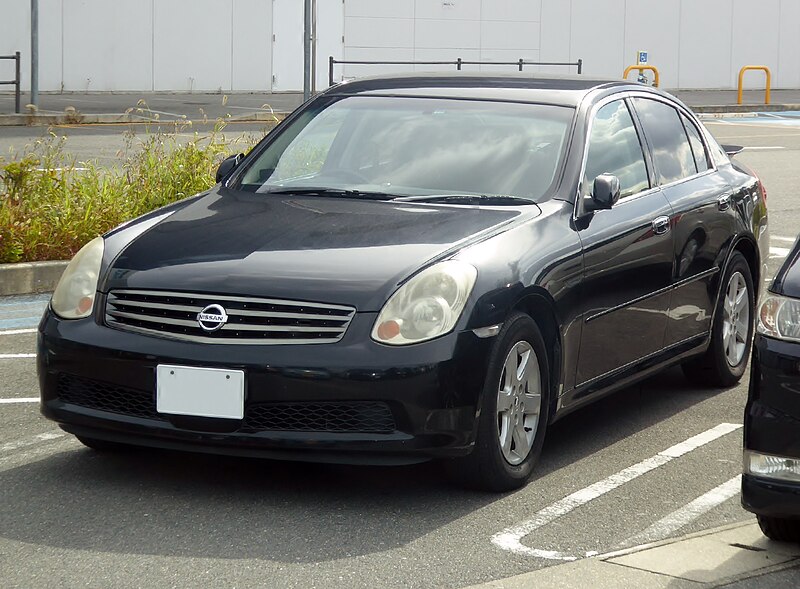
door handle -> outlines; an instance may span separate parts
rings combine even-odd
[[[652,221],[652,227],[655,234],[658,235],[666,233],[670,228],[670,218],[667,216],[660,216]]]
[[[723,211],[729,209],[731,202],[731,193],[726,193],[728,194],[724,194],[717,199],[718,205],[719,210]]]

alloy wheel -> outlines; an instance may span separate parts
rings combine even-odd
[[[531,345],[526,341],[520,341],[513,345],[506,358],[498,386],[497,403],[497,421],[500,447],[504,458],[510,465],[518,465],[526,459],[532,447],[539,423],[541,411],[541,378],[538,358]]]
[[[739,272],[735,272],[730,278],[724,299],[723,310],[722,339],[727,361],[730,366],[737,366],[742,360],[747,348],[747,339],[749,335],[750,315],[750,308],[747,284],[743,275]]]

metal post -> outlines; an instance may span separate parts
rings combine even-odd
[[[577,64],[577,72],[579,75],[582,74],[582,59],[578,59]]]
[[[462,58],[458,57],[460,58],[457,58],[457,70],[460,71],[461,71],[462,67]]]
[[[18,115],[21,111],[21,102],[20,98],[21,88],[21,55],[19,51],[15,51],[15,82],[16,80],[15,89],[15,111]]]
[[[518,62],[519,71],[522,72],[523,70],[523,60],[521,57]]]
[[[317,0],[312,0],[312,18],[311,33],[312,37],[311,42],[311,71],[310,75],[311,79],[311,93],[316,94],[317,49]]]
[[[329,87],[333,85],[334,83],[334,58],[331,54],[331,56],[329,56],[329,66],[328,70],[329,76],[328,75],[329,83]]]
[[[38,107],[39,101],[38,66],[38,14],[38,0],[31,0],[31,104]]]
[[[310,96],[311,62],[311,0],[305,0],[304,3],[304,88],[303,90],[304,100],[308,100]]]

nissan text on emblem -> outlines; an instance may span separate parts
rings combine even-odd
[[[197,314],[197,320],[201,328],[207,332],[213,332],[219,330],[228,321],[228,316],[224,308],[220,305],[216,304],[212,304],[205,307],[202,311]]]

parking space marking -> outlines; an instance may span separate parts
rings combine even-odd
[[[0,399],[0,404],[10,404],[31,403],[37,403],[40,401],[39,397],[27,398],[22,397],[20,398],[10,398]]]
[[[37,332],[37,328],[27,328],[25,329],[18,329],[0,330],[0,336],[9,335],[15,335],[35,333]]]
[[[36,354],[34,353],[20,353],[16,354],[0,354],[0,359],[12,359],[31,358],[35,358]]]
[[[571,494],[541,510],[532,518],[514,526],[507,528],[492,536],[491,542],[500,548],[520,555],[531,556],[545,559],[569,561],[578,559],[577,557],[555,551],[532,548],[522,545],[521,540],[537,529],[569,513],[575,509],[643,475],[717,439],[741,428],[742,424],[722,423],[606,478]]]
[[[771,240],[781,241],[783,242],[790,243],[794,243],[798,237],[771,236]]]
[[[742,151],[762,151],[779,150],[783,150],[787,148],[783,146],[745,146]]]
[[[24,447],[64,437],[66,434],[57,430],[36,435],[29,438],[22,439],[0,445],[0,453],[12,451]]]
[[[739,493],[741,486],[741,475],[737,475],[731,479],[697,498],[679,509],[674,511],[636,535],[630,537],[622,543],[620,547],[626,547],[658,541],[668,537],[669,535],[682,528],[720,504],[734,497]]]
[[[41,460],[48,458],[52,455],[70,450],[80,446],[80,442],[75,438],[70,436],[61,439],[55,440],[50,443],[43,446],[34,446],[25,450],[0,457],[0,473]]]
[[[783,258],[787,257],[791,250],[790,248],[787,248],[771,246],[769,250],[769,257],[773,259],[778,258]]]

